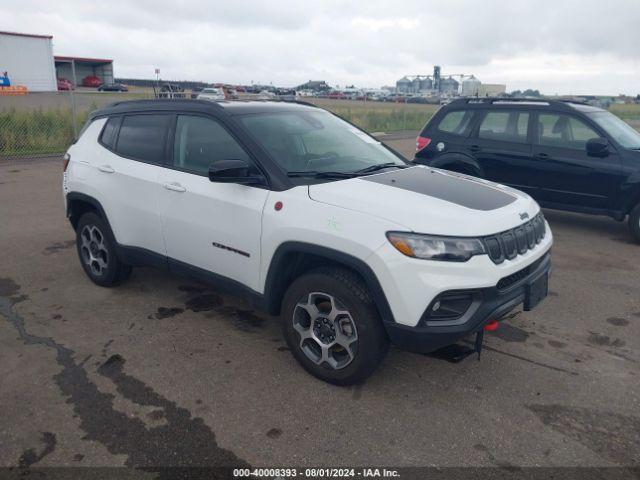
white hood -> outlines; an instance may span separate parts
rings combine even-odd
[[[524,193],[501,185],[464,175],[422,166],[415,167],[373,175],[309,186],[309,195],[312,200],[384,218],[403,226],[408,230],[420,233],[455,236],[484,236],[507,230],[524,223],[539,213],[539,207],[533,199]]]

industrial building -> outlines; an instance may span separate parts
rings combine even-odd
[[[38,35],[0,31],[0,73],[6,71],[11,84],[25,86],[30,91],[57,91],[56,73],[54,63],[52,36],[48,35]]]
[[[490,84],[483,84],[473,75],[458,74],[442,76],[440,66],[434,66],[434,70],[432,75],[408,75],[403,77],[396,82],[396,93],[432,96],[498,96],[506,93],[506,85]],[[460,78],[459,82],[454,77]]]
[[[54,56],[51,35],[30,34],[0,31],[0,74],[6,71],[12,85],[18,85],[25,86],[30,92],[57,91],[57,78],[63,78],[69,80],[76,86],[80,85],[85,77],[90,76],[98,77],[102,83],[114,83],[113,60],[80,57]]]

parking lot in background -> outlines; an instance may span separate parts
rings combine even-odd
[[[257,312],[239,300],[183,277],[150,269],[136,269],[130,281],[114,289],[97,288],[84,274],[76,256],[73,231],[64,216],[60,159],[0,161],[0,398],[1,466],[194,465],[313,466],[366,465],[421,466],[592,466],[637,465],[640,460],[640,264],[640,246],[632,243],[625,224],[606,218],[545,210],[555,237],[550,295],[535,312],[513,311],[495,332],[487,334],[480,362],[473,355],[456,364],[446,356],[412,354],[392,348],[383,365],[365,384],[347,388],[333,387],[306,374],[290,355],[281,336],[278,319]],[[413,152],[415,135],[387,136],[388,143],[408,156]]]

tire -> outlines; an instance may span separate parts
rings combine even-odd
[[[628,221],[630,232],[634,240],[638,243],[640,243],[640,203],[630,212],[629,216]]]
[[[95,213],[91,212],[83,215],[79,220],[76,230],[76,245],[80,262],[86,274],[95,284],[105,287],[115,286],[128,278],[132,270],[130,266],[122,263],[117,256],[114,237],[107,223]]]
[[[282,305],[282,327],[287,344],[293,355],[308,372],[320,379],[332,384],[344,386],[362,382],[374,372],[388,351],[389,341],[376,307],[361,278],[347,269],[326,267],[313,270],[295,279],[285,293]]]

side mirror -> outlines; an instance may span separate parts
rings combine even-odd
[[[266,185],[265,177],[258,175],[250,175],[250,165],[243,160],[233,159],[229,160],[220,160],[213,162],[209,167],[208,174],[210,182],[223,183],[231,183],[245,185]]]
[[[609,144],[608,140],[604,138],[592,138],[587,141],[586,147],[587,155],[595,157],[604,157],[608,156],[609,152],[608,148]]]

